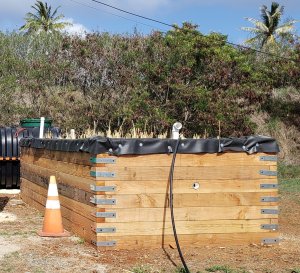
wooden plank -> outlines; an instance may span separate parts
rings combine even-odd
[[[63,224],[65,229],[69,231],[71,231],[76,235],[82,238],[86,241],[90,243],[91,243],[92,240],[96,240],[96,235],[90,229],[90,228],[91,227],[78,225],[70,221],[65,218],[63,218]]]
[[[186,248],[206,246],[220,246],[243,245],[255,244],[260,245],[262,239],[267,238],[278,238],[279,234],[275,232],[269,233],[264,232],[262,233],[230,233],[210,234],[212,233],[204,234],[182,235],[179,236],[179,241],[182,248]],[[141,249],[162,248],[169,249],[170,247],[175,250],[176,246],[175,241],[173,235],[153,235],[135,236],[137,235],[129,236],[118,236],[116,233],[115,235],[107,238],[105,237],[98,237],[98,241],[107,241],[112,240],[116,241],[116,247],[107,247],[106,249],[110,250],[127,249]],[[98,247],[99,250],[103,250],[103,247]]]
[[[61,196],[65,196],[69,198],[85,204],[90,205],[90,199],[93,195],[93,193],[92,192],[88,192],[81,189],[75,188],[74,186],[67,184],[63,182],[67,180],[62,181],[60,178],[61,178],[60,174],[59,174],[55,177],[59,178],[57,180],[58,191]],[[48,181],[50,176],[44,176],[40,174],[33,172],[28,172],[24,167],[21,171],[21,177],[22,177],[46,189],[48,188]]]
[[[203,180],[232,180],[234,179],[245,180],[264,179],[265,177],[260,174],[261,166],[247,166],[246,168],[242,168],[238,166],[234,166],[230,167],[226,166],[207,166],[205,167],[178,167],[174,169],[174,179],[183,180],[189,179],[196,180],[202,179]],[[121,167],[117,166],[103,167],[92,167],[90,171],[99,172],[113,172],[115,176],[110,178],[106,177],[96,177],[96,180],[128,180],[132,181],[147,180],[163,180],[167,181],[169,176],[170,168],[168,167]],[[264,169],[268,170],[271,166],[265,166]]]
[[[35,165],[44,168],[54,171],[69,174],[75,176],[85,177],[90,178],[90,166],[82,165],[78,164],[74,164],[62,161],[57,161],[45,158],[40,157],[22,156],[21,162],[21,166],[24,163]]]
[[[36,149],[32,148],[22,147],[21,150],[21,154],[22,158],[35,157],[40,157],[47,158],[52,160],[61,161],[77,164],[86,165],[91,165],[90,158],[93,156],[89,153],[83,152],[71,152],[55,151],[44,149]]]
[[[272,221],[269,219],[258,219],[256,220],[216,220],[194,221],[176,221],[176,226],[177,234],[191,234],[212,233],[210,234],[219,233],[231,233],[254,232],[262,232],[270,233],[270,231],[261,229],[261,224],[267,224],[276,223],[274,218]],[[116,235],[123,236],[138,235],[159,235],[164,234],[169,235],[173,234],[171,222],[142,222],[120,223],[98,223],[94,226],[97,228],[107,228],[111,227],[116,228],[116,234],[112,233],[98,233],[97,237],[105,236],[108,237],[112,237]]]
[[[220,207],[229,206],[229,207],[234,206],[275,206],[279,204],[276,202],[261,202],[261,197],[270,196],[278,196],[276,192],[262,192],[257,193],[216,193],[174,194],[174,207],[211,207],[216,206]],[[168,195],[164,194],[146,194],[124,195],[111,195],[108,194],[104,195],[96,195],[96,198],[101,199],[116,199],[116,204],[112,205],[97,205],[97,207],[102,208],[145,208],[149,207],[156,208],[162,208],[168,205]]]
[[[266,192],[266,189],[259,188],[261,184],[277,184],[277,178],[265,178],[267,179],[245,180],[200,180],[179,180],[175,179],[173,182],[173,193],[201,193],[224,192]],[[101,186],[102,186],[104,181],[106,186],[115,186],[115,194],[136,194],[143,193],[147,194],[156,193],[167,193],[169,190],[169,185],[168,181],[154,180],[155,181],[147,180],[131,181],[121,180],[105,181],[101,180],[96,182],[95,184]],[[273,189],[268,189],[269,192],[276,192],[279,190],[275,188]],[[196,183],[200,184],[198,189],[194,189],[194,184]]]
[[[188,167],[197,166],[195,167],[204,166],[276,166],[278,162],[274,161],[261,161],[260,156],[276,155],[277,154],[258,153],[249,155],[249,154],[241,152],[227,152],[223,153],[218,153],[210,154],[206,153],[202,154],[177,154],[176,159],[175,166],[190,166]],[[98,154],[95,158],[110,158],[115,159],[118,166],[131,167],[143,166],[154,167],[170,167],[172,159],[172,154],[160,154],[138,155],[132,155],[112,156],[105,154]],[[93,166],[109,166],[112,164],[107,164],[98,163]]]
[[[51,169],[46,167],[41,167],[33,164],[29,164],[25,162],[21,161],[21,176],[23,172],[31,173],[35,173],[42,177],[50,177],[51,175],[55,175],[58,183],[61,183],[70,185],[79,189],[81,189],[85,191],[90,192],[90,184],[94,184],[95,180],[93,178],[89,177],[87,178],[79,177],[75,175],[70,175],[70,174],[57,171]]]
[[[41,213],[44,215],[44,211],[45,209],[43,205],[39,203],[32,199],[32,197],[26,194],[27,193],[23,190],[21,193],[21,198],[23,201],[24,202],[31,207],[35,208],[36,209]]]
[[[211,220],[230,220],[263,219],[277,219],[279,214],[262,214],[260,209],[278,209],[278,206],[236,206],[234,207],[194,207],[174,208],[174,216],[176,221],[188,221]],[[110,208],[112,209],[106,209],[106,212],[113,212],[116,214],[116,218],[105,218],[105,223],[110,223],[137,222],[159,222],[170,221],[170,208],[134,208],[116,209]]]

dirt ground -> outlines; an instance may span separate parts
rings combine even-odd
[[[115,251],[97,252],[92,246],[75,236],[67,238],[41,238],[35,234],[42,226],[42,217],[40,213],[29,207],[20,200],[18,195],[0,195],[0,272],[26,273],[59,272],[69,273],[86,272],[96,273],[105,272],[134,272],[138,273],[153,272],[184,272],[177,268],[181,265],[176,249],[157,250]],[[283,196],[281,200],[280,221],[281,242],[279,246],[265,247],[257,245],[230,247],[225,246],[217,247],[206,246],[199,248],[183,249],[184,256],[192,273],[201,272],[254,273],[300,273],[300,198],[291,198]]]

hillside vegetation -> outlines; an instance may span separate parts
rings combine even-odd
[[[275,54],[288,58],[293,58],[295,62],[258,53],[226,44],[227,37],[214,32],[204,37],[192,24],[185,23],[181,29],[174,29],[165,34],[158,32],[145,36],[138,33],[131,35],[115,35],[107,33],[95,33],[87,35],[85,39],[48,33],[32,34],[0,33],[0,91],[1,109],[0,126],[18,125],[20,118],[45,116],[53,118],[56,125],[64,129],[73,127],[79,132],[89,129],[95,131],[119,130],[125,135],[133,126],[156,136],[168,130],[174,121],[181,121],[184,125],[184,136],[189,137],[196,135],[203,137],[215,136],[219,134],[219,121],[221,125],[221,136],[238,136],[256,133],[275,134],[289,134],[287,148],[293,147],[288,156],[299,150],[300,106],[300,43],[289,44]]]

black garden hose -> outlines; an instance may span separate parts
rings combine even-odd
[[[182,253],[178,239],[174,217],[173,204],[173,178],[175,162],[178,149],[180,143],[180,139],[179,137],[176,143],[175,149],[173,153],[172,163],[171,164],[169,178],[169,184],[170,204],[171,217],[173,232],[177,248],[182,264],[185,270],[185,273],[190,273],[190,272],[187,266]]]

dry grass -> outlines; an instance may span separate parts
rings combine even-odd
[[[300,165],[300,131],[295,126],[291,126],[287,127],[282,121],[278,120],[271,120],[267,113],[254,114],[251,120],[257,124],[256,134],[264,135],[269,136],[275,138],[280,148],[279,158],[286,164],[296,165]]]

